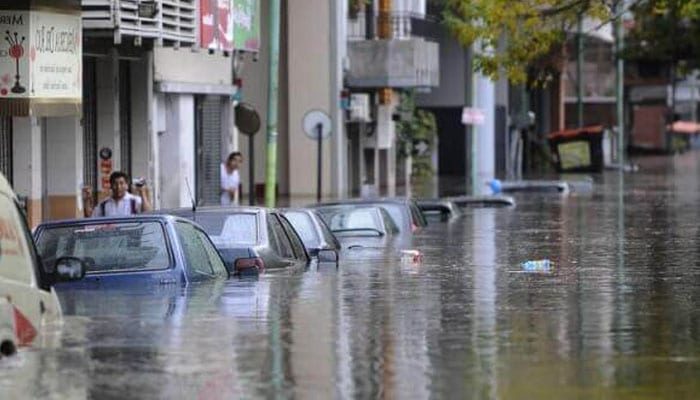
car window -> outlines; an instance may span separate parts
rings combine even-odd
[[[321,229],[320,229],[325,241],[339,249],[340,245],[336,237],[335,237],[326,223],[322,218],[317,216],[317,220]]]
[[[191,224],[182,222],[177,222],[175,226],[178,237],[183,250],[185,261],[187,265],[186,271],[189,280],[198,280],[208,278],[226,276],[225,267],[218,254],[211,244],[204,233]]]
[[[254,213],[245,213],[231,214],[227,215],[222,213],[202,213],[197,215],[195,219],[202,227],[217,247],[230,247],[234,245],[250,246],[255,245],[258,241],[258,230],[257,215]]]
[[[284,215],[301,238],[304,244],[308,248],[317,248],[320,243],[320,237],[311,218],[307,213],[301,212],[293,212],[286,212]]]
[[[44,227],[37,241],[37,247],[43,263],[44,270],[51,273],[56,261],[62,257],[76,257],[82,259],[86,264],[86,273],[98,273],[132,271],[157,270],[167,269],[172,265],[162,225],[158,222],[125,222],[119,223],[81,224],[65,226]]]
[[[362,209],[344,209],[330,216],[329,221],[329,226],[332,231],[337,231],[357,229],[381,229],[381,228],[375,208],[364,208]]]
[[[26,233],[26,226],[22,217],[16,205],[12,199],[4,195],[0,194],[0,276],[15,281],[31,284],[35,275],[34,268],[34,258],[32,252],[31,244]]]
[[[294,258],[294,255],[291,244],[289,240],[284,232],[282,227],[280,223],[276,217],[272,214],[268,214],[268,233],[270,236],[275,238],[273,247],[279,256],[283,258]]]
[[[303,243],[299,237],[296,231],[287,219],[283,216],[279,216],[279,220],[286,234],[289,239],[293,249],[296,259],[304,261],[307,259],[305,248]]]
[[[388,212],[382,208],[380,208],[380,213],[381,213],[384,220],[384,223],[388,231],[394,234],[396,234],[400,231],[398,227],[391,216]]]
[[[388,203],[382,203],[377,205],[387,211],[397,226],[402,227],[410,227],[412,222],[408,220],[405,211],[404,206],[398,204]]]
[[[409,209],[410,209],[413,221],[414,224],[419,227],[424,227],[428,225],[428,223],[424,215],[420,209],[412,202],[409,205]]]

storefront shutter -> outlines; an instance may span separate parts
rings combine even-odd
[[[222,98],[215,96],[198,97],[197,107],[198,111],[197,136],[197,169],[196,173],[197,185],[197,202],[201,205],[216,205],[220,203],[220,171],[222,138],[221,134],[222,124]]]

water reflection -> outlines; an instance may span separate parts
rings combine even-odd
[[[348,257],[338,268],[318,266],[307,270],[269,274],[257,280],[238,280],[145,292],[77,292],[60,294],[66,313],[60,347],[39,347],[22,351],[17,358],[0,361],[0,397],[5,398],[240,398],[439,398],[448,397],[502,399],[538,398],[693,398],[700,387],[700,314],[697,310],[700,278],[699,180],[700,158],[694,153],[675,158],[650,158],[640,162],[647,172],[621,177],[617,172],[596,177],[596,191],[591,194],[522,196],[516,209],[475,209],[448,223],[431,225],[415,240],[426,256],[422,264],[402,263],[394,252],[367,258]],[[520,262],[549,258],[556,266],[552,274],[519,274]]]

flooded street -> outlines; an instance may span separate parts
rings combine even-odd
[[[422,264],[402,263],[395,254],[342,262],[339,268],[323,266],[305,271],[269,273],[256,280],[241,280],[195,285],[186,289],[163,287],[148,292],[80,291],[59,294],[65,315],[64,327],[12,358],[0,360],[0,398],[112,399],[355,398],[484,398],[489,399],[694,398],[700,390],[700,222],[700,155],[691,153],[673,158],[640,159],[641,172],[626,175],[622,183],[616,171],[597,177],[593,193],[519,195],[516,208],[474,209],[447,223],[434,222],[416,238],[416,247],[425,252]],[[554,267],[546,273],[525,273],[520,266],[524,261],[550,259]]]

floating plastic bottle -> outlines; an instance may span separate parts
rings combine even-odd
[[[546,260],[538,260],[528,261],[521,264],[521,267],[524,272],[535,273],[550,273],[553,271],[554,265],[550,260],[544,259]]]

